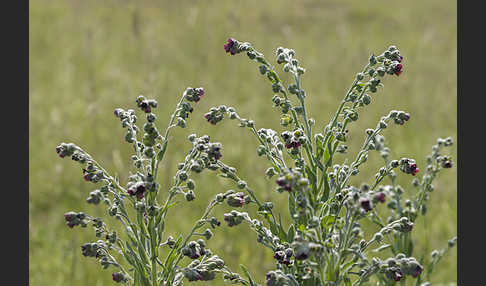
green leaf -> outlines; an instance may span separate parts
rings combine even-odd
[[[248,271],[246,267],[242,264],[240,264],[240,268],[242,269],[243,273],[249,281],[250,285],[253,286],[257,286],[259,285],[255,283]]]
[[[164,155],[168,144],[168,139],[166,138],[162,146],[162,149],[158,152],[157,157],[157,159],[159,162],[163,160]]]
[[[330,188],[327,175],[326,173],[324,176],[324,192],[321,200],[323,204],[325,202],[329,199],[330,192]]]
[[[295,231],[293,223],[289,228],[288,231],[287,238],[287,242],[289,242],[289,243],[293,242],[295,235]]]
[[[306,228],[304,224],[300,224],[299,226],[299,230],[302,232],[305,232]]]
[[[290,196],[289,194],[288,200],[289,204],[288,203],[289,207],[289,212],[292,219],[294,219],[295,211],[295,199],[293,195],[293,192]]]
[[[322,228],[326,229],[332,225],[336,219],[334,215],[327,215],[322,218],[321,223]]]

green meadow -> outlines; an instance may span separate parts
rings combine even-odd
[[[307,70],[302,83],[307,95],[308,109],[320,130],[327,124],[356,74],[366,63],[372,53],[379,54],[392,44],[397,46],[404,57],[404,73],[398,77],[386,76],[383,87],[372,99],[372,104],[360,111],[360,119],[349,127],[349,154],[336,158],[340,162],[355,155],[363,140],[365,128],[374,127],[380,118],[393,109],[409,111],[412,119],[403,126],[390,125],[384,132],[393,158],[412,157],[422,166],[437,138],[451,136],[457,140],[456,1],[365,1],[337,0],[315,1],[229,1],[31,0],[30,5],[29,54],[30,58],[29,149],[29,232],[30,284],[35,286],[86,285],[112,285],[111,269],[103,270],[95,260],[81,256],[80,245],[97,239],[92,228],[67,228],[62,215],[69,210],[83,211],[94,216],[105,216],[104,205],[93,206],[84,201],[96,186],[83,180],[80,166],[68,158],[61,160],[54,151],[59,142],[74,142],[86,150],[112,174],[118,174],[123,183],[134,168],[130,165],[131,146],[123,141],[125,131],[113,114],[115,107],[135,108],[135,97],[141,94],[158,101],[158,126],[165,127],[176,104],[186,87],[205,87],[206,95],[195,106],[185,129],[174,129],[166,157],[160,168],[162,190],[170,184],[177,166],[191,146],[186,138],[190,133],[207,134],[223,144],[223,161],[234,166],[262,200],[272,200],[284,215],[287,208],[286,194],[276,194],[274,181],[265,179],[264,172],[268,166],[266,159],[256,156],[257,142],[247,130],[228,120],[213,127],[202,116],[214,105],[235,106],[242,117],[254,119],[257,128],[270,128],[281,131],[279,112],[273,108],[271,86],[258,72],[258,66],[244,55],[230,56],[224,52],[223,45],[228,37],[250,42],[274,63],[275,48],[282,46],[294,49],[300,62]],[[433,249],[445,247],[448,239],[457,234],[457,163],[452,169],[441,172],[429,201],[427,218],[418,220],[414,228],[416,254],[429,255]],[[233,228],[219,227],[207,246],[220,255],[234,271],[240,272],[238,265],[244,263],[259,283],[264,283],[264,274],[275,266],[271,251],[256,242],[256,235],[244,224]],[[195,176],[197,200],[173,208],[166,226],[168,236],[187,233],[212,197],[235,186],[207,171]],[[441,263],[432,278],[435,286],[457,281],[457,253],[455,248]],[[381,158],[374,152],[353,183],[371,182],[381,165]],[[399,173],[399,182],[407,191],[411,191],[411,176]],[[216,208],[215,215],[221,219],[230,209],[227,205]],[[199,285],[224,285],[219,277],[211,283],[198,282]],[[457,159],[456,145],[448,150]],[[249,208],[250,216],[256,216],[255,209]],[[167,194],[161,191],[161,199]]]

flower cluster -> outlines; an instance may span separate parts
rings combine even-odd
[[[233,210],[229,213],[225,213],[224,216],[224,220],[227,224],[230,227],[238,225],[248,218],[248,214],[245,212],[239,212],[235,210]]]
[[[196,88],[194,88],[188,87],[184,92],[185,97],[188,101],[193,102],[199,102],[200,100],[204,95],[204,90],[202,87]]]
[[[414,176],[419,172],[419,168],[418,168],[416,163],[415,160],[407,158],[403,158],[399,160],[400,169],[401,171],[407,174],[411,174]]]
[[[298,129],[292,132],[288,131],[284,131],[281,135],[284,140],[285,144],[285,147],[288,149],[292,148],[295,149],[299,148],[302,144],[303,143],[305,143],[306,137],[305,138],[303,131],[300,129]]]
[[[195,281],[207,281],[214,280],[217,272],[222,271],[225,265],[224,261],[216,255],[214,255],[203,261],[197,260],[192,261],[188,266],[183,269],[183,274],[190,282]],[[233,277],[234,280],[237,277]]]
[[[206,244],[205,244],[204,240],[200,239],[196,240],[198,241],[190,241],[186,246],[182,248],[182,254],[192,259],[196,259],[202,256],[206,255],[208,250],[205,249]]]
[[[271,271],[266,274],[266,285],[269,286],[298,286],[299,284],[291,274],[287,274],[280,270],[275,270],[277,271]]]
[[[276,191],[280,193],[286,191],[290,192],[295,191],[299,192],[304,191],[308,188],[309,183],[308,179],[303,176],[302,170],[296,168],[294,169],[287,169],[282,171],[282,176],[277,179],[276,182],[278,186]]]
[[[250,44],[246,42],[241,42],[237,40],[232,38],[228,38],[227,42],[224,46],[225,52],[234,55],[244,51],[249,51],[250,49]]]
[[[64,214],[65,222],[66,220],[66,225],[72,228],[75,226],[79,225],[86,228],[88,221],[87,215],[82,212],[77,213],[72,211]]]

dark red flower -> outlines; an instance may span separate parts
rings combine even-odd
[[[444,162],[443,167],[446,168],[451,168],[452,166],[452,162],[449,160],[448,160]]]
[[[371,206],[370,201],[367,199],[361,199],[360,204],[363,209],[367,212],[371,210],[372,209]]]
[[[418,167],[417,169],[417,165],[418,164],[414,163],[410,165],[410,170],[412,175],[414,176],[420,171]]]
[[[231,38],[230,37],[227,41],[227,44],[224,45],[224,50],[225,48],[226,53],[231,53],[229,54],[234,55],[238,52],[237,49],[235,40]]]
[[[113,281],[118,282],[122,282],[124,279],[124,275],[122,273],[116,272],[112,274],[112,277]]]
[[[398,77],[402,72],[403,65],[399,63],[400,64],[395,65],[395,67],[393,69],[394,72]]]
[[[415,278],[417,278],[422,272],[424,268],[422,266],[418,265],[417,265],[415,269],[415,272],[411,275]]]
[[[386,199],[386,197],[384,193],[382,192],[380,192],[377,196],[378,201],[381,201],[379,202],[384,203]]]

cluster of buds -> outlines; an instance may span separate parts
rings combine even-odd
[[[225,213],[224,216],[224,220],[227,224],[230,227],[238,225],[242,223],[243,221],[248,220],[249,220],[249,217],[247,213],[245,212],[239,212],[235,210],[233,210],[229,213]]]
[[[237,40],[232,38],[228,38],[227,42],[224,46],[225,52],[234,55],[244,51],[248,51],[251,49],[251,45],[249,43],[245,42],[241,42]]]
[[[85,243],[85,244],[81,246],[82,254],[83,256],[88,257],[94,257],[98,258],[103,256],[106,251],[106,245],[104,241],[100,240],[98,240],[98,241],[90,243]]]
[[[305,143],[306,137],[305,138],[303,131],[300,129],[298,129],[292,132],[288,131],[284,131],[281,135],[284,140],[286,149],[290,149],[291,148],[296,149],[300,147],[302,143]]]
[[[78,149],[76,145],[72,143],[64,143],[64,142],[62,143],[56,147],[56,151],[59,157],[62,158],[66,157],[67,156],[73,156],[73,155],[77,149]]]
[[[181,249],[182,254],[192,259],[196,259],[207,254],[209,250],[205,250],[205,244],[204,240],[200,239],[196,240],[198,241],[191,241],[185,246]]]
[[[445,168],[452,168],[453,164],[453,163],[450,156],[437,156],[437,158],[436,160],[440,167]]]
[[[204,113],[204,118],[210,123],[213,125],[217,125],[216,124],[224,119],[224,115],[227,111],[227,107],[223,105],[222,105],[218,107],[211,107],[209,111],[205,115]]]
[[[376,57],[372,56],[370,59],[370,64],[373,65],[377,62],[382,62],[384,67],[377,71],[382,77],[386,73],[391,75],[395,75],[399,76],[403,71],[403,66],[401,63],[404,58],[400,55],[400,51],[394,46],[390,46],[384,53]]]
[[[389,113],[389,117],[393,119],[395,124],[402,125],[410,119],[410,114],[403,111],[399,111],[393,110]]]
[[[374,235],[373,240],[379,242],[381,242],[383,236],[389,234],[393,232],[397,232],[406,233],[412,231],[414,224],[410,221],[408,217],[403,217],[398,220],[394,221],[391,222]]]
[[[209,281],[214,279],[216,275],[216,271],[223,269],[225,265],[224,261],[217,256],[218,255],[214,255],[207,259],[203,261],[195,260],[191,262],[188,266],[183,269],[183,274],[190,282],[197,281]]]
[[[198,138],[195,134],[188,135],[188,140],[193,143],[193,148],[186,157],[185,162],[179,164],[179,169],[176,175],[176,177],[182,181],[186,181],[188,178],[188,170],[198,173],[202,172],[206,168],[211,170],[215,170],[219,169],[217,162],[222,156],[221,150],[222,148],[222,144],[218,142],[210,142],[209,136],[205,135]],[[188,181],[187,183],[190,190],[194,187],[193,181]],[[198,154],[197,158],[194,156]]]
[[[139,129],[138,128],[135,124],[137,120],[137,117],[134,110],[132,109],[125,110],[120,108],[116,108],[114,112],[115,117],[119,118],[122,124],[122,128],[124,128],[128,127],[125,136],[125,141],[129,143],[135,143],[136,141],[136,135]],[[139,96],[136,101],[138,106],[140,102],[146,100],[144,96]],[[148,108],[152,109],[150,107],[150,106]]]
[[[301,75],[305,73],[305,69],[304,68],[299,66],[299,62],[298,60],[294,58],[295,54],[295,50],[282,47],[278,47],[276,50],[276,62],[279,64],[284,64],[283,70],[286,72],[291,72],[295,74]]]
[[[117,282],[118,283],[123,283],[128,282],[129,278],[124,275],[123,273],[119,272],[114,272],[113,274],[112,272],[112,277],[113,281]]]
[[[59,157],[63,158],[67,156],[71,156],[73,160],[85,165],[85,168],[83,168],[83,177],[85,181],[96,183],[105,178],[104,173],[97,167],[93,163],[91,157],[80,148],[72,143],[62,143],[56,147],[56,152],[59,156]]]
[[[277,179],[276,182],[278,186],[276,190],[280,193],[284,191],[292,192],[293,191],[304,191],[308,188],[309,184],[309,180],[303,176],[302,172],[301,172],[300,168],[288,169],[283,169],[282,176]]]
[[[220,193],[216,195],[215,200],[217,203],[221,203],[225,201],[226,199],[227,204],[232,207],[241,207],[246,204],[248,204],[251,202],[251,198],[247,195],[246,195],[242,192],[237,192],[233,190],[229,190],[224,193]],[[245,185],[246,187],[246,182]]]
[[[388,278],[392,279],[399,282],[404,275],[409,275],[415,278],[421,274],[424,269],[416,259],[412,257],[406,257],[404,253],[399,253],[394,258],[390,258],[385,261],[380,267],[382,272],[384,272]]]
[[[285,250],[283,246],[281,246],[276,249],[276,250],[273,257],[277,260],[278,263],[283,264],[288,266],[293,263],[292,262],[290,259],[293,257],[294,252],[292,248],[286,248]]]
[[[89,163],[88,162],[87,168],[83,169],[83,177],[85,181],[95,183],[99,182],[100,180],[104,178],[104,176],[103,172],[93,165]]]
[[[184,91],[184,98],[191,102],[199,102],[200,100],[204,95],[204,89],[201,87],[197,88],[193,88],[189,87]]]
[[[407,158],[403,158],[399,160],[399,162],[400,170],[405,173],[407,174],[411,174],[414,176],[419,172],[419,168],[418,168],[416,163],[415,160]]]
[[[65,212],[64,216],[66,223],[66,225],[72,228],[75,226],[79,225],[83,227],[86,227],[89,219],[83,212],[76,213],[76,212],[71,211],[66,213]]]
[[[144,193],[145,193],[147,189],[144,182],[140,181],[136,182],[129,182],[128,184],[127,193],[131,196],[135,196],[139,199],[141,199],[144,197]]]
[[[242,192],[236,192],[238,193],[234,193],[227,195],[226,200],[227,204],[232,207],[242,207],[245,203],[246,202],[245,198],[245,194]],[[230,191],[232,191],[231,189]]]
[[[98,204],[104,199],[103,195],[100,190],[95,190],[89,193],[89,197],[86,200],[87,203],[93,204],[97,205]]]
[[[156,108],[157,106],[157,101],[152,99],[146,99],[143,95],[139,95],[136,100],[137,106],[138,107],[144,112],[146,113],[150,113],[152,112],[152,108]],[[115,115],[116,117],[116,114]]]
[[[378,202],[383,203],[385,202],[386,198],[386,197],[385,193],[381,192],[377,192],[379,193],[370,194],[371,200],[370,199],[368,196],[364,196],[360,198],[359,202],[362,209],[366,212],[370,211]]]
[[[292,274],[285,274],[283,271],[279,270],[274,270],[276,271],[271,271],[266,274],[266,285],[269,286],[298,286],[299,284],[296,280]]]
[[[222,144],[218,142],[213,143],[209,142],[211,143],[208,143],[208,147],[207,151],[206,151],[210,160],[214,160],[215,161],[219,160],[222,156],[221,152],[222,146]]]

